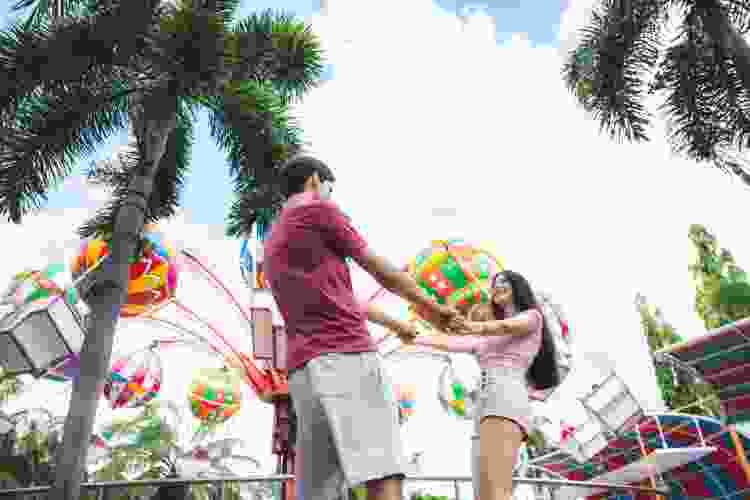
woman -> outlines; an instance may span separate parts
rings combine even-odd
[[[531,409],[527,386],[542,390],[557,386],[559,382],[554,344],[529,283],[519,274],[512,271],[504,271],[492,277],[491,308],[476,308],[469,312],[469,318],[483,321],[474,321],[458,318],[452,322],[449,330],[452,335],[442,334],[415,337],[413,333],[401,327],[398,334],[402,341],[446,351],[472,353],[477,356],[482,373],[479,399],[474,420],[474,430],[479,436],[479,444],[472,446],[472,473],[475,496],[484,500],[512,500],[512,474],[520,446],[531,431]],[[483,318],[488,309],[492,311],[491,319]],[[462,339],[455,335],[466,335]]]

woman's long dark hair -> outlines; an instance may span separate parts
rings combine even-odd
[[[557,355],[554,340],[546,324],[546,320],[542,313],[543,324],[541,345],[539,350],[528,369],[526,375],[527,380],[532,387],[537,390],[546,390],[560,385],[560,377],[557,366]],[[537,302],[534,294],[528,282],[522,275],[510,270],[505,270],[500,273],[511,285],[513,301],[516,311],[521,312],[536,308],[541,314],[543,309]],[[500,319],[504,318],[504,312],[502,307],[492,302],[493,312],[496,318]],[[493,284],[498,277],[493,278]]]

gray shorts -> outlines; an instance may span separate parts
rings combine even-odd
[[[472,481],[475,498],[479,498],[479,469],[480,451],[479,428],[482,419],[487,416],[497,416],[506,418],[517,423],[526,436],[530,431],[532,411],[524,372],[514,369],[498,367],[482,371],[482,380],[480,384],[479,393],[474,420],[474,432],[471,445],[472,464]]]
[[[344,484],[350,488],[368,481],[407,473],[399,426],[397,408],[389,380],[377,352],[362,353],[328,353],[311,360],[302,368],[292,372],[289,378],[289,390],[298,419],[297,450],[299,461],[298,475],[302,486],[302,499],[307,500],[331,500],[338,497]]]

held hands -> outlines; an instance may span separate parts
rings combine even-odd
[[[483,335],[483,324],[479,322],[474,322],[470,321],[460,316],[456,316],[450,323],[448,329],[449,333],[456,335]]]
[[[459,311],[451,306],[440,304],[436,302],[431,302],[428,307],[417,307],[417,311],[419,315],[437,329],[444,331],[448,329],[450,324],[453,319],[459,316]]]
[[[403,324],[395,333],[399,338],[401,342],[407,345],[414,344],[414,339],[419,334],[415,326],[411,324]]]

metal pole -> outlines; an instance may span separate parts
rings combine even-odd
[[[221,482],[231,482],[244,483],[270,481],[280,481],[294,479],[294,475],[251,476],[227,478],[142,480],[99,482],[95,483],[89,482],[81,484],[82,488],[89,489],[146,486],[191,485],[216,483]],[[524,484],[554,487],[569,486],[596,489],[606,489],[616,491],[630,491],[650,494],[669,495],[668,488],[653,488],[636,485],[598,481],[577,481],[561,479],[538,479],[515,476],[512,481],[516,484]],[[440,482],[459,481],[470,482],[472,477],[441,476],[407,476],[406,481],[419,481]],[[0,497],[22,494],[45,493],[52,489],[48,486],[23,488],[0,490]]]
[[[457,480],[455,480],[453,481],[454,485],[454,489],[455,497],[456,500],[460,500],[460,493],[459,484]]]
[[[647,458],[648,455],[643,438],[640,431],[640,425],[636,425],[636,432],[641,453],[643,458]],[[655,491],[657,488],[656,480],[654,474],[649,476],[650,484]],[[664,500],[661,495],[656,494],[655,496],[656,500]]]
[[[740,465],[746,478],[746,479],[750,481],[750,464],[748,461],[748,456],[745,452],[745,450],[740,438],[737,433],[735,427],[733,426],[730,431],[730,436],[734,445],[737,458]]]

